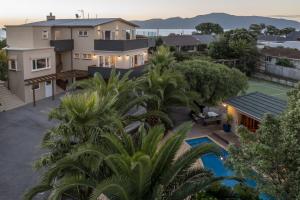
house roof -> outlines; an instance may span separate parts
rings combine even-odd
[[[195,39],[199,41],[203,44],[207,44],[207,45],[213,42],[217,41],[217,37],[214,35],[192,35]]]
[[[264,115],[268,113],[269,114],[276,116],[280,114],[285,110],[287,106],[287,102],[283,100],[262,93],[256,92],[245,95],[234,97],[229,99],[225,101],[225,103],[235,108],[240,112],[259,121],[263,119]]]
[[[264,35],[262,34],[258,36],[257,40],[261,41],[276,42],[283,42],[288,40],[285,38],[285,37],[273,35]]]
[[[21,25],[22,26],[35,27],[39,27],[43,26],[48,27],[85,27],[93,27],[104,24],[116,21],[121,21],[125,23],[129,24],[135,27],[139,27],[139,26],[135,24],[120,18],[99,18],[95,19],[58,19],[45,21],[41,21],[37,22],[29,23]]]
[[[190,35],[172,35],[168,36],[162,37],[162,39],[165,45],[170,46],[190,46],[197,45],[201,44],[201,42],[197,40],[197,39]]]
[[[294,32],[293,32],[287,35],[286,40],[289,41],[300,41],[300,31],[296,31]]]
[[[282,57],[294,59],[300,59],[300,51],[296,49],[289,48],[277,47],[266,47],[262,49],[261,48],[261,53],[265,55],[267,55],[275,57]]]

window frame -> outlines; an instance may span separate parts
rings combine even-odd
[[[82,55],[82,59],[85,60],[92,60],[92,54],[90,53],[83,53]]]
[[[32,72],[40,71],[44,70],[51,69],[51,62],[49,57],[44,57],[46,58],[35,58],[31,60],[32,70]],[[43,60],[41,59],[45,59],[45,65],[47,65],[43,68],[37,68],[37,61],[39,60]],[[34,67],[34,62],[35,64],[35,70]]]
[[[88,31],[86,30],[79,30],[78,32],[78,36],[81,37],[88,37]]]
[[[74,59],[80,59],[80,53],[74,53]],[[77,55],[79,56],[76,56]]]
[[[12,71],[18,71],[18,69],[17,60],[15,59],[9,59],[8,62],[9,70]],[[15,63],[15,69],[12,68],[11,65],[12,67],[11,62],[14,61]]]
[[[44,40],[48,40],[49,38],[49,31],[47,30],[43,30],[42,33],[42,39]]]

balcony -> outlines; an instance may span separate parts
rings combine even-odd
[[[105,67],[89,66],[88,68],[88,72],[89,76],[93,76],[96,72],[100,73],[105,80],[109,79],[111,72],[114,69],[116,70],[116,73],[120,73],[121,76],[125,74],[129,71],[131,71],[129,78],[135,78],[141,76],[144,72],[145,74],[146,68],[147,70],[147,65],[142,65],[132,68],[124,69],[118,68],[111,68]]]
[[[50,46],[54,47],[55,51],[58,52],[72,51],[74,48],[74,40],[72,39],[68,39],[70,40],[51,40],[50,42]]]
[[[133,40],[95,40],[94,43],[94,48],[95,50],[106,51],[126,51],[144,48],[148,48],[149,46],[149,40],[147,39],[137,39]]]

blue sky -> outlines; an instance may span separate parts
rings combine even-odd
[[[223,12],[238,15],[259,15],[263,16],[284,15],[299,15],[297,19],[300,21],[300,0],[7,0],[1,4],[0,11],[0,26],[6,24],[17,24],[39,20],[43,20],[47,14],[51,11],[59,18],[73,18],[79,9],[84,9],[86,18],[89,12],[90,17],[95,17],[96,15],[99,17],[120,17],[131,20],[136,19],[163,18],[178,16],[185,17],[192,17],[196,15],[205,14],[213,12]]]

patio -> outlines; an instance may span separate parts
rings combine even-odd
[[[187,139],[204,137],[208,137],[213,140],[221,146],[226,149],[227,148],[229,144],[234,144],[239,145],[238,136],[231,132],[229,133],[224,132],[222,127],[222,123],[220,124],[212,124],[204,126],[200,123],[195,123],[190,133],[187,134]],[[186,108],[180,107],[182,108],[176,108],[172,109],[171,117],[175,123],[175,127],[187,121],[192,121],[191,117],[189,115],[190,110]],[[224,112],[219,108],[211,108],[208,110],[213,111],[217,111],[221,113]]]

